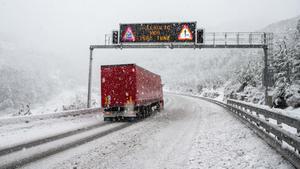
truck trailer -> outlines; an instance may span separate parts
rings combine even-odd
[[[132,121],[149,116],[153,112],[162,110],[164,106],[163,94],[162,87],[161,78],[160,76],[134,64],[123,64],[119,65],[101,65],[101,104],[104,109],[103,115],[104,117],[104,121],[114,121],[122,119]]]

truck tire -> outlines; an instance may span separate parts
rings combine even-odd
[[[131,122],[136,122],[137,118],[135,117],[128,117],[128,121]]]
[[[104,121],[111,121],[109,122],[113,121],[113,118],[112,117],[104,117]]]

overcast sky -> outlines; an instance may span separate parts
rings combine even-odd
[[[191,0],[187,1],[175,0],[111,0],[107,1],[101,0],[0,0],[0,33],[15,38],[19,41],[25,42],[29,45],[39,43],[49,43],[53,45],[61,44],[66,45],[69,40],[72,43],[82,40],[87,40],[91,43],[103,43],[103,38],[105,33],[109,33],[112,29],[117,29],[119,23],[135,22],[143,22],[198,21],[198,27],[203,27],[208,31],[254,31],[260,29],[270,23],[300,15],[300,0]]]
[[[207,31],[255,31],[260,29],[271,23],[284,19],[300,15],[300,0],[181,0],[107,0],[6,0],[0,0],[0,40],[8,40],[30,50],[31,49],[53,54],[62,58],[67,58],[75,60],[88,57],[88,46],[91,44],[104,44],[104,33],[111,33],[111,29],[118,29],[119,23],[160,22],[197,21],[198,26],[203,28]]]

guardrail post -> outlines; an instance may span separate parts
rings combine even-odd
[[[281,121],[277,120],[277,123],[278,127],[283,128],[282,123]]]
[[[264,116],[267,123],[268,122],[269,124],[269,118],[266,116]],[[266,129],[265,131],[268,133],[269,133],[269,130]]]
[[[268,122],[269,122],[269,118],[265,116],[265,120]]]
[[[260,118],[259,115],[258,111],[256,109],[255,114],[257,117],[258,118]],[[260,127],[260,123],[255,122],[255,124],[259,127]]]
[[[215,46],[215,31],[213,34],[213,46]]]
[[[225,31],[225,47],[227,44],[227,33]]]
[[[294,147],[295,153],[299,155],[299,147]],[[298,128],[297,131],[296,136],[299,137],[300,137],[300,130]]]
[[[300,137],[300,130],[298,128],[297,131],[296,136],[299,137]],[[295,152],[299,154],[299,148],[298,150],[295,146]]]
[[[279,128],[283,128],[282,123],[281,121],[277,120],[277,124]],[[276,137],[279,142],[282,142],[282,139],[278,137]]]

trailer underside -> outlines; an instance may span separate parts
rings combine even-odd
[[[120,107],[113,107],[105,108],[103,113],[104,121],[136,121],[136,120],[145,118],[151,115],[152,113],[161,111],[162,109],[163,111],[163,104],[164,106],[163,100],[159,101],[158,101],[143,105],[128,105]]]

